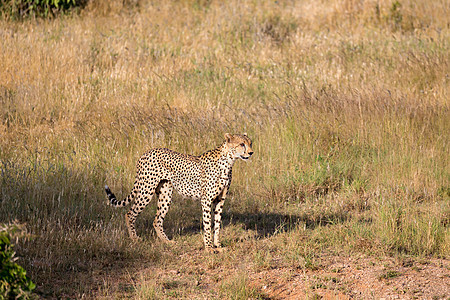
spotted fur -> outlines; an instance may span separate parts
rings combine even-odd
[[[223,205],[232,179],[232,168],[235,162],[239,158],[246,160],[253,154],[252,141],[245,135],[233,135],[226,133],[224,142],[217,148],[198,156],[183,154],[164,148],[153,149],[144,154],[137,163],[137,173],[133,189],[125,199],[119,201],[106,185],[105,189],[110,205],[117,207],[122,207],[134,200],[132,207],[126,215],[126,220],[129,233],[133,239],[137,238],[135,223],[136,218],[151,200],[155,193],[158,199],[156,216],[154,220],[153,225],[159,238],[169,241],[163,229],[163,221],[171,203],[172,195],[174,189],[183,196],[200,199],[203,213],[204,243],[206,249],[220,248],[219,235]]]

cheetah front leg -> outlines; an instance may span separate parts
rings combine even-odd
[[[222,191],[215,200],[213,204],[214,216],[214,235],[213,244],[216,249],[220,251],[219,249],[222,249],[220,244],[219,235],[221,227],[221,219],[223,208],[223,207],[227,194],[231,181],[231,177],[227,184]]]
[[[221,218],[222,210],[224,202],[225,199],[219,197],[216,201],[213,206],[214,212],[214,233],[213,244],[215,248],[219,251],[221,251],[221,245],[219,240],[219,236],[221,225]]]
[[[221,218],[223,207],[225,200],[225,198],[224,198],[219,195],[213,204],[214,218],[214,234],[213,243],[214,247],[220,249],[221,245],[219,239],[219,235],[221,227]]]
[[[205,250],[208,251],[213,251],[212,233],[211,220],[211,216],[212,204],[213,202],[211,198],[207,198],[207,199],[203,198],[201,202],[202,206],[203,216],[204,240]]]

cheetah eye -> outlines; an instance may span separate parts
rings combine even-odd
[[[240,146],[245,147],[245,144],[243,143],[241,143]]]

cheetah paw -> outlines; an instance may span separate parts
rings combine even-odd
[[[221,253],[225,251],[225,248],[219,247],[214,248],[212,247],[208,247],[205,249],[208,253],[212,253],[216,254]]]

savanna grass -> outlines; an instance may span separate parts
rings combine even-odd
[[[445,1],[336,1],[226,1],[142,1],[133,6],[112,1],[91,3],[78,15],[62,16],[53,20],[0,21],[0,148],[1,188],[0,223],[16,220],[24,224],[33,237],[17,244],[21,262],[43,295],[82,295],[101,285],[102,272],[114,274],[135,262],[146,261],[148,265],[173,262],[170,253],[184,250],[157,246],[151,228],[154,206],[144,212],[137,224],[145,243],[131,247],[126,235],[122,210],[108,209],[102,187],[106,182],[120,195],[125,196],[132,186],[137,158],[150,147],[167,147],[181,152],[199,154],[218,145],[226,132],[246,132],[253,138],[255,154],[250,163],[236,163],[230,196],[225,207],[225,226],[238,226],[256,233],[239,239],[225,236],[224,243],[261,269],[271,267],[271,257],[281,255],[285,264],[314,269],[320,265],[317,252],[338,251],[449,257],[449,180],[448,7]],[[196,248],[199,244],[200,216],[198,203],[177,198],[165,222],[168,233]],[[143,282],[128,293],[140,297],[163,294],[161,286]],[[213,295],[228,294],[235,284],[224,283]],[[275,245],[270,255],[265,252],[267,238]],[[248,257],[247,242],[259,252]],[[235,292],[248,291],[240,282]],[[54,274],[62,275],[55,285]],[[97,274],[85,281],[85,274]]]

